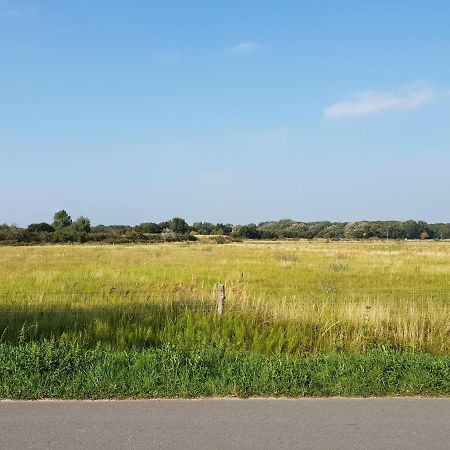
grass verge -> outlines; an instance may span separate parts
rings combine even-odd
[[[101,348],[87,348],[78,344],[47,340],[39,342],[12,344],[0,344],[0,398],[19,399],[58,398],[113,398],[134,397],[138,398],[228,396],[372,396],[395,395],[450,395],[450,356],[439,356],[422,353],[408,353],[382,349],[374,349],[364,354],[332,353],[303,357],[291,357],[280,355],[267,356],[250,353],[245,354],[211,347],[189,350],[184,350],[172,345],[146,349],[116,350]]]

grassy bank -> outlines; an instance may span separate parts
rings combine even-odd
[[[284,356],[264,356],[256,354],[244,354],[207,347],[200,350],[184,350],[168,345],[161,348],[121,351],[101,348],[87,349],[76,344],[68,344],[47,341],[38,343],[0,344],[0,398],[107,398],[140,397],[255,396],[369,396],[394,395],[450,395],[450,356],[440,357],[418,353],[403,353],[379,349],[363,354],[345,354],[333,353],[301,358],[292,358]]]

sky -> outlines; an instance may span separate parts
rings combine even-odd
[[[157,222],[177,216],[193,221],[245,223],[288,218],[305,221],[325,220],[342,221],[391,219],[450,223],[450,1],[266,1],[76,0],[0,0],[0,223],[51,222],[55,211],[65,209],[74,217],[87,215],[94,224],[136,224],[149,221]]]

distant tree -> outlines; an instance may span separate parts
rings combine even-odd
[[[261,232],[260,232],[255,224],[247,224],[249,225],[244,225],[240,227],[237,231],[237,236],[240,237],[248,239],[260,239],[261,237]]]
[[[91,223],[89,218],[80,215],[72,225],[74,229],[77,233],[81,233],[85,234],[90,232],[91,230]]]
[[[214,224],[207,222],[194,222],[192,226],[193,231],[194,231],[199,234],[203,235],[207,235],[214,234],[214,228],[215,228]]]
[[[278,236],[279,235],[275,232],[268,229],[260,228],[258,228],[259,236],[262,239],[276,239]]]
[[[54,232],[54,227],[47,223],[41,222],[43,223],[33,223],[28,226],[28,231],[33,232],[45,232],[49,233]]]
[[[232,231],[233,227],[229,224],[218,223],[214,225],[213,223],[205,222],[196,222],[192,224],[191,229],[198,234],[203,235],[229,235]]]
[[[189,225],[187,223],[184,219],[177,217],[175,217],[168,222],[168,229],[169,227],[172,232],[179,234],[183,234],[187,233],[190,229]]]
[[[145,236],[141,233],[137,231],[134,229],[130,229],[126,231],[123,236],[128,242],[138,242],[144,240],[145,240]]]
[[[230,235],[232,231],[233,228],[231,224],[229,224],[217,223],[213,231],[213,233],[221,235]]]
[[[307,235],[308,229],[308,225],[307,223],[299,222],[295,222],[286,228],[282,229],[281,228],[281,233],[284,237],[293,238],[303,238],[308,237]]]
[[[305,237],[311,239],[318,236],[321,232],[330,226],[331,226],[331,222],[325,221],[321,222],[313,222],[309,224],[308,223],[308,228],[305,234]]]
[[[307,235],[308,229],[308,224],[301,222],[297,222],[290,219],[283,219],[278,221],[262,222],[258,225],[258,229],[264,236],[268,236],[272,235],[280,237],[293,238],[300,238],[311,237]]]
[[[2,241],[6,241],[17,242],[18,238],[20,234],[20,229],[16,224],[8,225],[5,223],[0,226],[0,240]]]
[[[334,239],[342,239],[344,236],[344,230],[346,223],[333,223],[328,227],[323,230],[319,233],[319,237],[329,238]]]
[[[383,234],[382,238],[387,237],[391,239],[403,239],[406,237],[405,234],[402,224],[402,222],[396,221],[385,221],[381,223],[381,227]]]
[[[345,238],[350,239],[362,239],[377,238],[382,237],[385,232],[382,227],[378,222],[361,221],[347,224],[344,229],[344,234]]]
[[[419,238],[421,230],[419,225],[416,221],[412,220],[402,221],[403,236],[407,239],[415,239]]]
[[[163,228],[161,225],[154,223],[148,222],[150,223],[141,223],[141,224],[134,227],[134,230],[140,233],[158,234],[162,232]]]
[[[450,224],[448,223],[436,223],[438,224],[433,224],[429,225],[431,231],[434,238],[441,239],[450,239]]]
[[[72,220],[69,214],[64,210],[60,210],[54,214],[54,217],[53,226],[55,229],[59,229],[67,227],[71,225],[72,224]]]

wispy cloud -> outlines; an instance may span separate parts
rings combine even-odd
[[[229,52],[232,54],[237,55],[249,54],[255,51],[260,48],[260,45],[256,43],[252,42],[241,42],[229,48]]]
[[[419,83],[407,86],[397,91],[366,91],[358,92],[346,100],[338,102],[326,108],[324,114],[326,118],[353,118],[366,116],[388,111],[404,111],[416,109],[433,101],[437,96],[437,92],[435,88],[427,83]]]

